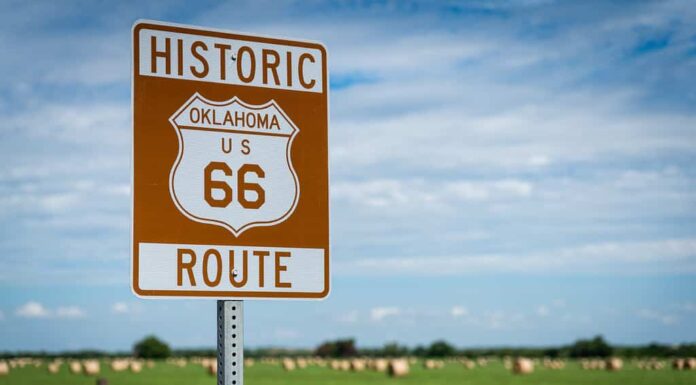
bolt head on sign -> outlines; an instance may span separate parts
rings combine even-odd
[[[329,291],[328,104],[327,50],[318,43],[265,37],[150,21],[138,21],[133,28],[132,290],[140,297],[273,298],[324,298]]]

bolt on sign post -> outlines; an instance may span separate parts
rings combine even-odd
[[[328,104],[327,50],[319,43],[273,38],[150,21],[137,21],[133,28],[133,51],[132,270],[131,285],[135,295],[148,298],[187,297],[218,299],[219,384],[242,384],[242,299],[321,299],[329,294]]]

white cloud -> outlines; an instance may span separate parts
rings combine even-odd
[[[61,318],[84,318],[86,315],[83,309],[77,306],[64,306],[62,307],[58,307],[55,312],[56,317]]]
[[[84,104],[48,104],[42,107],[8,118],[6,126],[17,133],[21,133],[20,137],[38,140],[50,140],[54,143],[63,142],[90,145],[97,145],[104,149],[118,145],[126,145],[129,138],[129,130],[130,109],[128,103],[110,104],[98,103]]]
[[[528,160],[528,164],[532,166],[540,167],[549,165],[551,163],[551,159],[548,157],[544,155],[532,155]]]
[[[374,321],[378,322],[383,320],[389,317],[399,316],[401,314],[401,310],[397,307],[375,307],[370,310],[370,318]]]
[[[682,302],[684,303],[677,304],[677,308],[682,311],[684,312],[691,313],[696,313],[696,302]]]
[[[539,305],[536,310],[536,314],[541,317],[546,317],[550,315],[550,310],[547,306],[543,305]]]
[[[664,313],[662,312],[650,309],[642,309],[637,312],[638,317],[649,320],[656,321],[666,326],[673,325],[679,322],[679,318],[676,315]]]
[[[513,272],[523,273],[558,272],[614,272],[618,273],[653,272],[696,273],[696,238],[651,241],[621,242],[600,243],[529,254],[491,254],[448,256],[394,257],[359,258],[354,260],[340,262],[340,271],[350,275],[356,273],[382,275],[417,274],[424,275],[450,275],[486,272],[496,273]]]
[[[121,302],[117,302],[113,304],[111,309],[112,313],[121,314],[129,313],[130,312],[130,308],[127,303]]]
[[[466,317],[469,313],[469,312],[467,308],[462,306],[456,305],[451,308],[450,311],[451,316],[455,318]]]
[[[551,95],[538,84],[527,89],[503,89],[511,86],[490,87],[490,84],[463,88],[450,99],[462,101],[457,104],[430,94],[439,92],[438,88],[421,88],[417,94],[423,99],[415,103],[402,99],[403,112],[388,116],[374,116],[369,113],[375,106],[369,105],[360,110],[360,95],[375,93],[371,98],[397,103],[382,91],[373,88],[386,86],[381,84],[357,86],[335,96],[337,104],[351,116],[364,116],[363,119],[337,119],[334,124],[332,143],[332,162],[341,173],[347,173],[357,167],[369,170],[372,166],[409,167],[419,170],[453,170],[464,168],[499,170],[523,170],[549,165],[552,158],[555,164],[585,163],[612,157],[631,157],[649,152],[666,155],[669,151],[692,152],[693,148],[684,140],[694,140],[687,128],[696,125],[696,118],[689,114],[680,113],[662,114],[635,111],[628,114],[622,111],[630,101],[622,92],[601,90],[583,94]],[[480,92],[518,95],[519,100],[509,100],[510,96],[501,96],[500,109],[493,112],[477,109],[477,104],[467,102]],[[408,90],[397,91],[405,94],[397,99],[409,98]]]
[[[419,207],[425,205],[455,204],[459,202],[468,202],[517,199],[527,197],[532,193],[533,187],[532,183],[520,180],[508,179],[489,181],[470,181],[466,180],[448,181],[427,181],[419,179],[406,180],[384,179],[374,179],[370,180],[350,182],[344,181],[333,183],[331,188],[332,197],[337,200],[370,207],[382,207],[405,206]]]
[[[490,329],[499,330],[503,329],[512,330],[518,329],[521,324],[525,322],[526,317],[523,313],[513,312],[509,312],[501,310],[496,310],[492,311],[486,311],[479,317],[473,318],[473,323],[480,326]]]
[[[16,314],[21,317],[28,318],[46,318],[50,316],[50,311],[41,304],[37,302],[31,301],[21,306],[16,310]]]
[[[83,318],[87,315],[84,310],[77,306],[60,306],[53,310],[47,308],[41,303],[35,301],[31,301],[17,308],[15,313],[17,316],[25,318],[64,318],[68,319]]]
[[[337,322],[341,323],[352,324],[357,323],[359,319],[359,312],[355,310],[345,313],[341,314],[336,317]]]

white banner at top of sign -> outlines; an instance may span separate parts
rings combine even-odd
[[[322,93],[323,89],[322,65],[324,52],[320,49],[256,42],[244,40],[196,35],[144,28],[139,31],[139,75],[239,85]]]

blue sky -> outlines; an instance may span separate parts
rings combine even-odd
[[[0,345],[0,350],[101,348],[126,350],[144,334],[156,333],[177,347],[214,346],[214,301],[137,300],[129,290],[130,152],[130,29],[135,19],[144,18],[321,41],[328,47],[331,82],[330,132],[333,282],[331,297],[321,302],[247,301],[246,338],[249,346],[311,347],[328,338],[354,336],[363,347],[395,340],[413,345],[443,337],[460,346],[559,344],[601,333],[616,344],[696,341],[696,79],[696,6],[689,1],[631,2],[521,1],[279,2],[0,2],[0,114]]]

